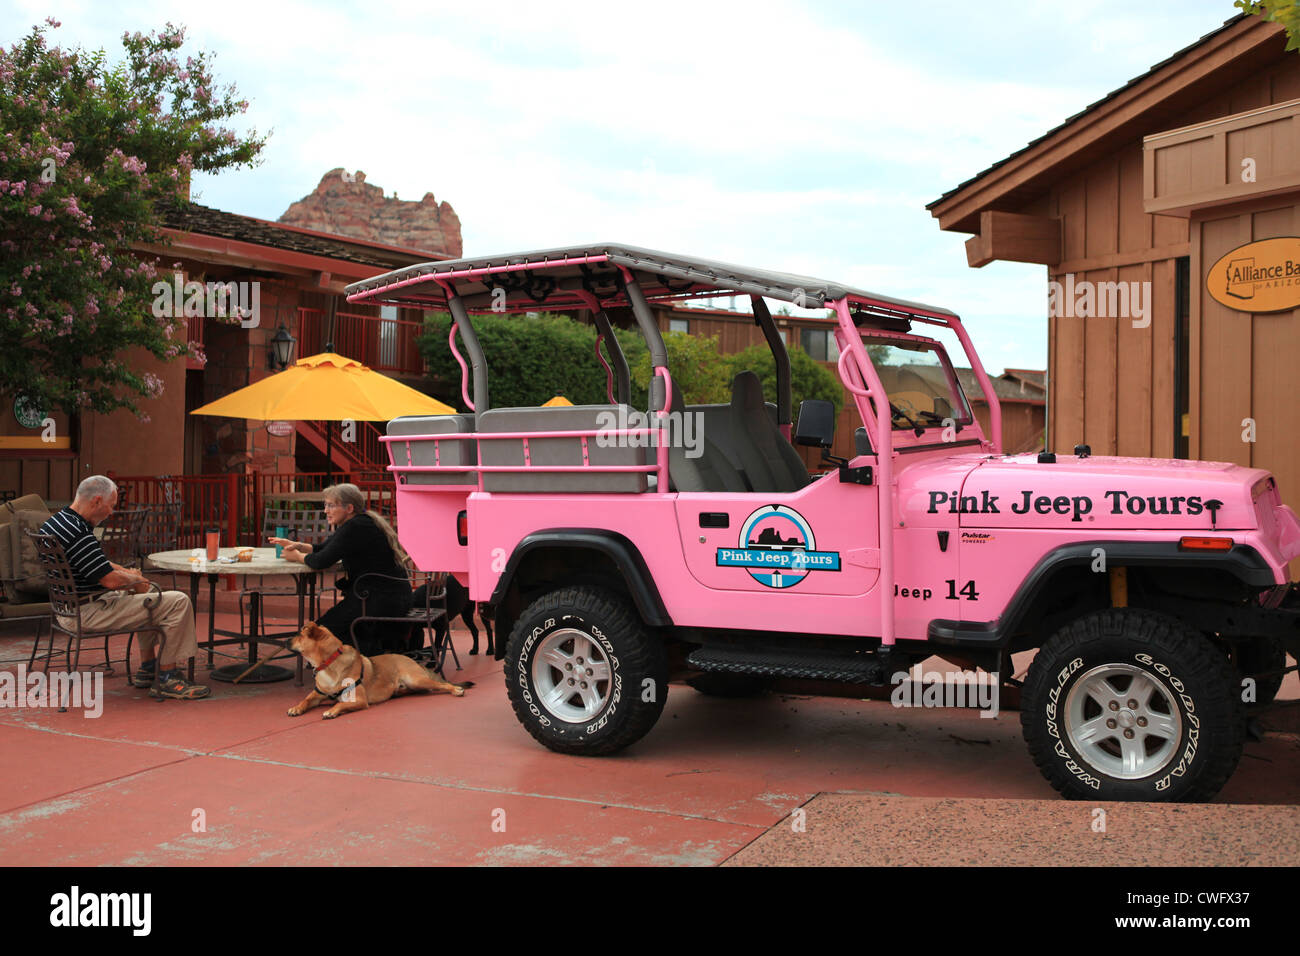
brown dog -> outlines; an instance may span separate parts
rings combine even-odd
[[[286,713],[290,716],[298,716],[322,702],[332,700],[336,702],[322,716],[329,719],[385,701],[394,696],[418,690],[445,691],[460,697],[473,682],[457,684],[435,678],[416,662],[402,655],[386,654],[370,658],[360,654],[354,647],[342,643],[330,630],[310,621],[290,643],[290,647],[316,669],[313,692]]]

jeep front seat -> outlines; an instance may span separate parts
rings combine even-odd
[[[746,370],[738,374],[733,381],[731,407],[731,430],[734,447],[750,485],[755,492],[794,492],[806,486],[811,480],[804,462],[778,428],[764,402],[761,383],[755,372]]]

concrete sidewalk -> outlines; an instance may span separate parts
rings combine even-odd
[[[775,695],[750,701],[710,698],[674,684],[659,724],[644,740],[621,754],[603,758],[569,758],[541,748],[518,724],[506,699],[500,662],[466,655],[468,635],[454,630],[466,669],[447,677],[477,682],[463,699],[440,695],[402,698],[334,721],[284,715],[306,692],[291,682],[252,686],[214,683],[210,700],[156,702],[117,675],[107,679],[101,717],[48,709],[0,709],[0,746],[9,772],[0,777],[0,865],[240,864],[712,864],[1153,863],[1300,863],[1300,737],[1290,731],[1248,744],[1240,767],[1216,803],[1202,806],[1106,805],[1107,831],[1094,833],[1092,806],[1059,800],[1026,755],[1017,712],[983,720],[973,711],[894,709],[888,703]],[[30,641],[0,637],[0,656],[25,658]],[[803,809],[805,830],[793,830],[791,812]],[[1292,674],[1283,695],[1299,697]]]

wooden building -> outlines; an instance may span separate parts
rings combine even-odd
[[[1286,51],[1284,29],[1254,16],[1240,15],[927,206],[945,230],[974,234],[966,243],[968,265],[977,268],[997,259],[1046,264],[1046,330],[1049,344],[1047,445],[1062,453],[1085,441],[1096,454],[1218,460],[1267,468],[1277,476],[1285,501],[1300,498],[1300,402],[1296,394],[1300,349],[1300,238],[1300,209],[1300,53]]]

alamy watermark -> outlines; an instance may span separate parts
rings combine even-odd
[[[979,708],[981,718],[996,718],[999,712],[1000,675],[996,672],[981,672],[961,670],[951,672],[923,671],[918,663],[912,670],[895,672],[891,677],[891,683],[894,687],[890,699],[894,707]]]
[[[601,448],[622,447],[660,447],[660,426],[667,430],[666,447],[684,448],[686,458],[699,458],[703,453],[703,413],[672,411],[662,418],[658,413],[646,413],[620,406],[617,411],[603,411],[597,414],[596,445]],[[637,434],[621,434],[630,430],[642,430]]]
[[[242,328],[257,328],[260,323],[260,281],[223,282],[211,281],[204,283],[196,281],[183,282],[182,273],[175,272],[171,283],[164,281],[155,282],[151,289],[154,299],[151,312],[158,318],[204,317],[209,318],[238,318]]]
[[[1076,281],[1073,273],[1067,273],[1063,282],[1053,280],[1049,282],[1048,309],[1050,317],[1111,318],[1132,319],[1133,328],[1146,328],[1150,326],[1152,286],[1150,281],[1109,282]]]
[[[57,672],[50,674],[39,671],[28,672],[25,664],[19,663],[16,672],[0,671],[0,708],[36,709],[41,708],[75,708],[83,710],[83,718],[97,718],[102,715],[104,693],[103,689],[104,673],[98,671],[91,673],[73,672],[69,673]]]
[[[151,931],[152,895],[148,892],[95,893],[82,891],[78,885],[72,885],[67,893],[54,893],[50,899],[51,910],[49,920],[51,926],[61,928],[96,927],[114,927],[129,928],[134,936],[149,936]]]

